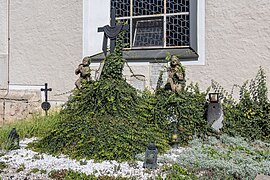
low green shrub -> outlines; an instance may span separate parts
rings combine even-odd
[[[214,83],[214,90],[222,94],[224,98],[223,104],[224,114],[224,119],[223,123],[224,125],[222,130],[223,132],[232,136],[240,136],[245,137],[252,140],[258,139],[270,142],[270,104],[268,99],[267,94],[266,78],[264,70],[260,67],[255,79],[250,81],[249,86],[247,80],[240,88],[240,96],[239,101],[233,100],[217,83]]]
[[[162,167],[162,171],[165,175],[165,177],[164,177],[161,175],[156,176],[155,179],[160,180],[173,180],[171,179],[178,180],[197,180],[198,178],[192,171],[185,168],[177,164],[175,164],[168,166],[169,165],[165,165]]]
[[[62,170],[54,170],[49,173],[49,177],[56,180],[127,180],[131,178],[120,177],[116,177],[112,176],[102,175],[97,177],[93,174],[89,175],[84,174],[86,173],[79,172],[69,169],[70,170],[64,169]]]

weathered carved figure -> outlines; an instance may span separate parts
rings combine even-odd
[[[78,80],[76,80],[75,84],[78,89],[80,89],[82,81],[90,81],[91,79],[91,70],[89,66],[91,62],[91,59],[88,57],[84,57],[86,58],[83,58],[82,62],[75,71],[76,76],[77,75],[79,74],[80,76]]]
[[[165,89],[168,89],[173,91],[174,92],[179,92],[184,89],[185,85],[185,71],[178,58],[176,57],[178,56],[173,55],[171,58],[170,67],[167,69],[168,73],[168,77],[167,82],[165,86]]]

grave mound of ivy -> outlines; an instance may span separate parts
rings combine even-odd
[[[33,144],[32,147],[37,150],[43,152],[48,152],[54,154],[66,154],[73,158],[80,159],[82,158],[100,160],[113,160],[122,161],[134,159],[135,155],[139,153],[145,152],[147,145],[151,142],[155,142],[160,152],[164,151],[169,148],[166,133],[157,125],[141,118],[137,107],[142,98],[132,86],[128,84],[122,76],[122,72],[125,61],[122,56],[121,47],[117,46],[115,52],[109,55],[104,61],[104,67],[100,79],[94,82],[84,82],[80,90],[75,90],[68,100],[65,108],[60,113],[60,122],[48,136]]]
[[[205,118],[206,103],[205,94],[200,92],[198,86],[190,85],[178,94],[159,87],[156,93],[154,94],[147,91],[139,92],[124,80],[122,73],[125,62],[122,55],[122,45],[121,36],[117,40],[117,45],[115,51],[109,55],[104,61],[103,69],[99,81],[83,82],[81,89],[75,90],[69,99],[65,107],[60,113],[59,122],[48,136],[33,144],[32,147],[38,151],[47,152],[54,154],[66,154],[73,158],[80,159],[82,158],[100,160],[111,160],[124,161],[134,159],[135,155],[141,153],[145,152],[147,145],[151,142],[155,142],[159,152],[163,152],[169,148],[172,132],[175,128],[179,130],[180,143],[185,143],[189,141],[193,135],[203,136],[211,131]],[[162,82],[157,83],[162,85]]]

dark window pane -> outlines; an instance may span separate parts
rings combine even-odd
[[[134,16],[145,15],[161,14],[164,13],[164,0],[133,0],[133,14]]]
[[[156,18],[154,19],[147,19],[149,20],[144,19],[136,20],[134,23],[134,31],[133,29],[134,39],[133,46],[136,47],[156,46],[163,46],[163,22],[161,18]]]
[[[167,15],[169,13],[176,13],[185,12],[189,12],[189,0],[167,0],[166,3],[166,11]]]
[[[125,17],[130,16],[130,0],[111,0],[111,8],[115,8],[116,10],[116,17]]]
[[[168,16],[167,18],[166,41],[166,45],[169,46],[189,46],[189,35],[190,31],[189,27],[189,15],[177,15],[175,16]]]

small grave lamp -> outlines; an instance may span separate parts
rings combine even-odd
[[[143,164],[143,168],[156,169],[157,167],[157,158],[158,150],[155,145],[154,143],[150,143],[148,146],[148,147],[145,154],[145,159]]]
[[[179,137],[178,134],[179,136],[179,132],[176,127],[173,131],[172,136],[172,146],[173,148],[177,148],[178,146],[179,141]]]
[[[224,118],[222,104],[220,102],[220,98],[221,94],[219,93],[209,93],[209,101],[210,101],[208,105],[207,112],[207,119],[208,123],[212,128],[218,132],[220,132],[221,128],[223,127],[223,123],[222,123]]]
[[[209,93],[209,97],[210,103],[219,103],[219,93]]]
[[[8,149],[18,149],[19,147],[19,136],[17,132],[16,133],[16,128],[12,128],[12,129],[9,134],[8,137]]]

